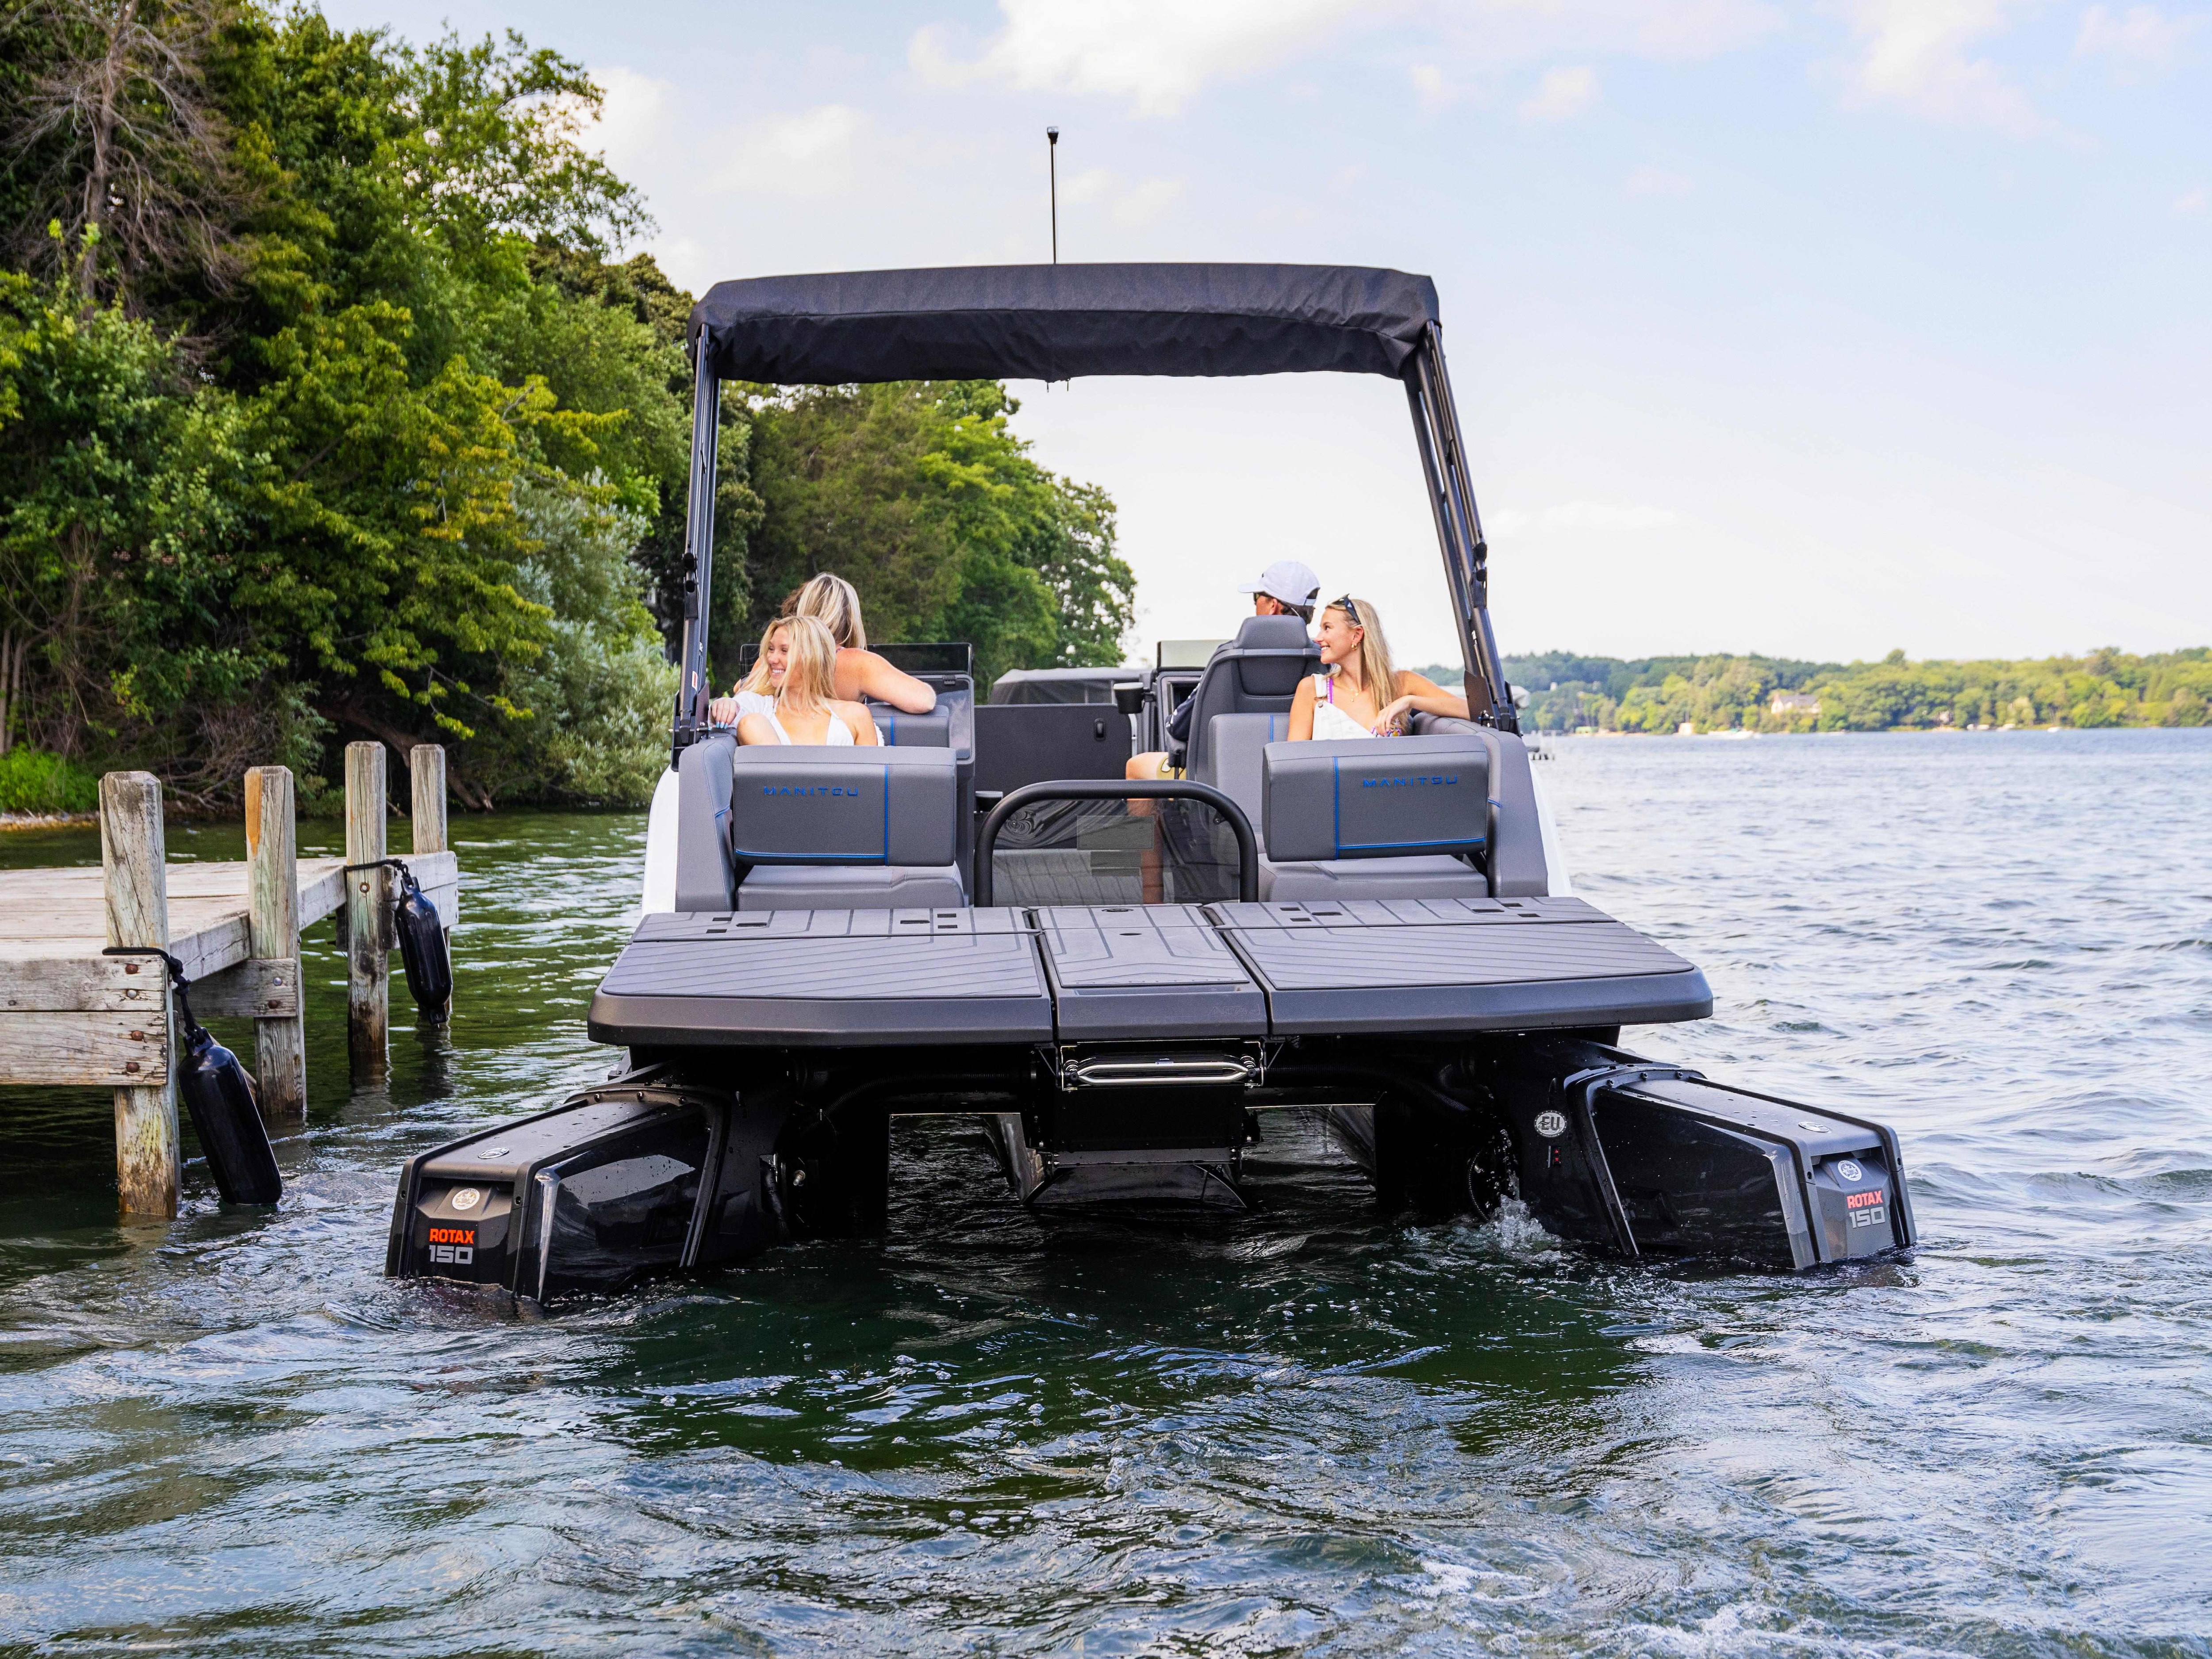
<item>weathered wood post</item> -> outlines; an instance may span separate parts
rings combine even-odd
[[[412,853],[418,854],[448,850],[446,755],[441,744],[415,744],[410,752]]]
[[[388,1071],[388,870],[354,870],[345,875],[349,1054],[355,1074],[381,1078]],[[386,766],[385,745],[380,742],[349,743],[345,753],[345,855],[348,865],[363,864],[386,857]]]
[[[252,957],[285,964],[293,994],[290,1014],[256,1012],[255,1069],[260,1104],[264,1119],[277,1121],[301,1118],[306,1112],[306,1062],[301,987],[295,780],[288,767],[271,766],[250,769],[244,776],[248,852],[250,952]]]
[[[441,744],[416,744],[410,752],[411,796],[411,852],[416,855],[448,851],[446,753]],[[418,1025],[437,1025],[451,1020],[451,1001],[441,1010],[418,1009]],[[446,930],[450,951],[450,928]]]
[[[157,778],[144,772],[105,774],[99,790],[103,863],[106,935],[109,945],[167,948],[169,943],[161,790]],[[125,1215],[173,1218],[179,1209],[179,1156],[172,1002],[166,969],[155,958],[143,959],[160,996],[145,1017],[161,1023],[159,1081],[114,1091],[118,1198]]]

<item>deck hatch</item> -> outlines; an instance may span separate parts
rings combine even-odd
[[[1062,1042],[1195,1036],[1263,1036],[1267,1031],[1266,1000],[1243,963],[1197,905],[1053,906],[1036,911]]]

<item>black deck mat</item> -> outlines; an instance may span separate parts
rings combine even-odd
[[[1244,966],[1197,906],[1054,907],[1037,912],[1061,1040],[1133,1040],[1192,1036],[1262,1036],[1268,1028],[1266,1000]]]
[[[642,1044],[660,1042],[888,1044],[1048,1041],[1053,1037],[1052,1005],[1034,936],[1019,912],[907,909],[659,915],[646,917],[593,998],[589,1024],[595,1040]]]

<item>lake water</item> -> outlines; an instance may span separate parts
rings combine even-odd
[[[1717,990],[1714,1020],[1627,1039],[1729,1080],[1887,1119],[1901,1130],[1924,1245],[1905,1261],[1798,1279],[1632,1269],[1560,1248],[1516,1216],[1481,1228],[1380,1216],[1310,1122],[1279,1120],[1258,1164],[1267,1206],[1249,1218],[1038,1219],[1009,1202],[969,1132],[902,1129],[890,1239],[789,1249],[752,1267],[527,1322],[490,1319],[426,1286],[380,1277],[395,1170],[407,1154],[606,1073],[581,1018],[639,885],[642,823],[631,817],[502,815],[455,822],[467,875],[451,1033],[411,1030],[399,993],[390,1087],[348,1091],[340,963],[324,926],[311,939],[311,1129],[279,1148],[290,1190],[274,1215],[221,1214],[204,1167],[187,1169],[185,1217],[170,1229],[114,1225],[108,1108],[98,1096],[0,1096],[0,1651],[302,1654],[735,1653],[2212,1655],[2212,732],[1553,741],[1542,765],[1581,891],[1700,962]],[[83,833],[0,837],[11,863],[98,856]],[[237,856],[236,832],[173,833],[173,855]]]

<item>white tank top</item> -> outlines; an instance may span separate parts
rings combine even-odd
[[[833,711],[829,717],[828,732],[824,741],[826,746],[855,746],[852,731]],[[762,714],[775,732],[780,744],[786,745],[793,745],[793,740],[781,725],[775,704],[771,702],[767,708],[755,711]]]
[[[1312,736],[1315,740],[1338,740],[1373,738],[1376,734],[1334,702],[1334,677],[1318,674],[1315,677],[1316,701]]]

